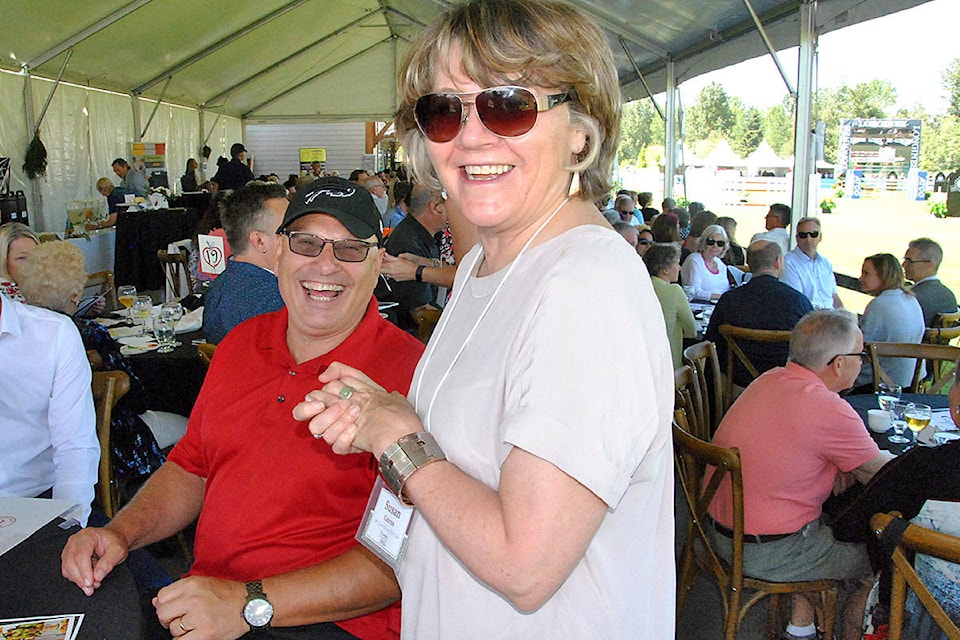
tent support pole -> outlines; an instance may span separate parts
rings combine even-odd
[[[139,95],[135,93],[130,94],[134,128],[134,138],[133,142],[142,142],[141,116]]]
[[[619,36],[619,41],[625,53],[640,81],[647,95],[661,119],[661,120],[665,120],[665,114],[654,98],[649,86],[646,80],[640,70],[633,56],[630,52],[623,37]]]
[[[813,161],[812,106],[813,84],[816,61],[816,22],[817,0],[805,0],[800,9],[800,42],[798,92],[796,104],[792,206],[792,227],[795,231],[796,221],[810,213],[810,179],[814,171]],[[790,243],[793,247],[795,241],[791,233]]]
[[[751,16],[762,39],[783,80],[790,95],[795,97],[796,93],[788,76],[782,65],[777,52],[764,27],[750,0],[742,0]]]
[[[664,181],[663,193],[665,198],[672,198],[674,191],[674,178],[677,160],[676,155],[677,88],[675,63],[672,59],[667,62],[666,71],[666,112],[665,135]]]
[[[34,109],[32,85],[32,79],[29,67],[25,66],[23,68],[25,81],[24,86],[24,98],[25,118],[28,137],[28,141],[32,142],[33,138],[37,133],[37,124]],[[46,228],[44,224],[39,224],[43,218],[43,207],[42,194],[40,188],[40,180],[37,178],[30,179],[31,191],[31,197],[33,208],[33,228],[40,229]]]

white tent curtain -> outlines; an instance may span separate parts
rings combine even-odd
[[[31,196],[33,185],[21,169],[29,140],[24,113],[23,92],[25,76],[0,71],[0,132],[0,155],[11,157],[11,189],[27,192],[31,226],[38,231],[62,231],[65,225],[67,205],[73,200],[102,199],[95,189],[97,178],[108,177],[116,184],[119,180],[112,170],[111,161],[118,157],[130,158],[130,144],[135,137],[131,99],[127,96],[62,83],[56,92],[41,126],[41,137],[48,154],[47,177],[38,181],[43,204],[42,216],[35,210]],[[142,140],[166,143],[167,166],[171,187],[179,188],[179,179],[189,157],[201,160],[199,151],[202,144],[198,110],[162,103]],[[212,148],[211,163],[214,171],[217,155],[229,156],[230,145],[243,139],[241,119],[225,116],[216,121],[216,115],[207,113],[205,127],[213,129],[207,144]],[[32,78],[34,104],[37,115],[54,84],[50,80]],[[155,101],[141,100],[141,114],[144,124],[155,105]]]

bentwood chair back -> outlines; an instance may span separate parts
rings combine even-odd
[[[692,435],[675,420],[673,424],[674,457],[678,479],[690,516],[678,571],[677,618],[682,611],[687,596],[701,571],[710,575],[717,581],[722,596],[724,616],[724,640],[734,640],[746,614],[754,605],[766,598],[770,598],[770,632],[776,635],[782,627],[780,616],[787,595],[801,593],[812,597],[825,638],[833,638],[833,627],[836,614],[839,581],[827,580],[781,583],[757,579],[743,574],[744,536],[744,493],[741,460],[739,449],[716,446]],[[711,528],[713,524],[707,511],[725,477],[731,482],[733,506],[733,553],[731,562],[724,561],[713,548]]]
[[[691,367],[696,377],[700,395],[704,408],[704,414],[711,433],[715,432],[717,427],[730,404],[730,397],[724,394],[724,384],[716,346],[712,341],[705,341],[691,345],[683,350],[683,360],[684,364]]]
[[[118,309],[120,306],[116,293],[113,272],[106,270],[88,274],[86,282],[84,286],[84,291],[96,287],[96,291],[93,295],[103,295],[105,299],[105,311],[112,311]]]
[[[163,270],[165,281],[172,291],[174,296],[178,300],[190,293],[188,283],[185,288],[182,285],[189,282],[189,269],[188,264],[189,254],[187,248],[181,247],[179,251],[175,253],[168,253],[168,251],[161,249],[157,252],[158,259]]]
[[[937,394],[947,389],[952,381],[953,370],[948,367],[936,367],[937,374],[930,380],[922,380],[923,368],[923,361],[927,360],[936,363],[950,362],[955,363],[960,357],[960,347],[947,345],[879,342],[866,344],[873,370],[873,383],[875,390],[881,382],[891,383],[892,379],[882,367],[881,358],[910,358],[915,359],[914,373],[909,387],[902,390],[906,392]]]
[[[890,607],[889,640],[901,640],[904,626],[904,611],[908,586],[916,595],[919,601],[949,640],[960,640],[960,629],[950,618],[942,606],[934,597],[917,572],[914,566],[914,556],[918,553],[945,560],[951,563],[960,564],[960,538],[928,529],[914,524],[908,524],[892,554],[893,581]],[[894,520],[897,514],[886,514],[878,513],[871,518],[871,528],[879,538],[883,538],[885,532]]]
[[[956,345],[960,336],[960,326],[945,326],[935,323],[935,327],[926,329],[924,335],[923,342],[928,344],[949,345],[951,344]],[[931,374],[934,379],[939,379],[945,370],[951,370],[950,366],[944,368],[944,362],[938,360],[927,363],[928,378]],[[943,315],[956,315],[960,316],[960,311],[956,314],[940,314]]]
[[[940,328],[947,328],[956,327],[960,322],[960,311],[957,312],[937,314],[934,319],[933,326]]]
[[[709,441],[711,437],[711,431],[704,400],[701,395],[698,381],[694,369],[688,365],[684,365],[674,371],[675,382],[675,410],[682,411],[687,422],[686,430],[703,440]]]
[[[209,343],[205,342],[197,345],[198,354],[205,367],[209,367],[217,345],[214,343]]]
[[[422,306],[411,311],[410,313],[418,328],[418,339],[425,344],[428,342],[439,320],[442,310],[428,306]]]
[[[762,372],[744,350],[748,343],[784,343],[788,346],[792,332],[785,330],[766,330],[745,328],[728,324],[724,324],[719,327],[719,331],[726,341],[726,370],[725,377],[727,397],[732,398],[735,362],[739,362],[752,379],[756,379]],[[781,366],[787,362],[785,357],[783,362],[777,364]]]
[[[95,502],[108,517],[112,519],[119,508],[119,495],[113,465],[111,442],[111,424],[112,411],[118,400],[130,390],[130,380],[126,373],[119,371],[94,371],[91,385],[94,401],[96,417],[96,429],[101,452],[98,473],[98,479],[95,491]]]

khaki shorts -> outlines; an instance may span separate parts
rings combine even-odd
[[[791,582],[827,579],[848,580],[870,578],[873,574],[865,544],[839,542],[835,540],[829,527],[818,520],[809,523],[800,531],[781,539],[765,543],[744,543],[744,575],[764,580],[779,582]],[[728,562],[732,559],[732,540],[721,534],[710,526],[716,552]]]

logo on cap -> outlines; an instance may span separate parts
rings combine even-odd
[[[320,195],[324,195],[335,198],[348,198],[352,196],[356,193],[356,189],[339,189],[323,188],[308,194],[304,198],[305,204],[309,204]]]

